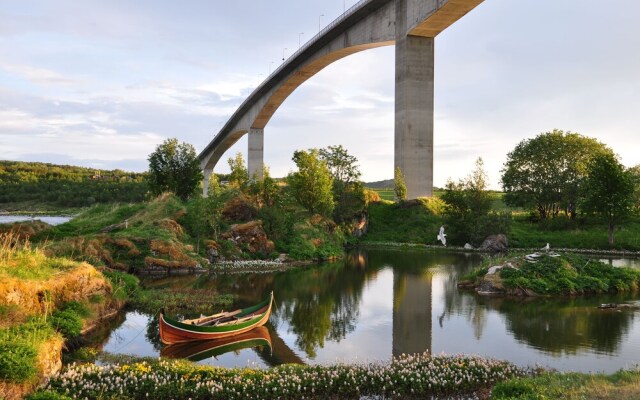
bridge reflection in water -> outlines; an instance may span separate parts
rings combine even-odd
[[[394,269],[394,279],[393,330],[392,353],[394,357],[404,354],[431,352],[432,340],[432,274],[428,272],[420,274],[406,274]]]

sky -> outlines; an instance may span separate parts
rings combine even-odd
[[[22,1],[0,0],[0,159],[35,161],[137,171],[147,170],[147,156],[167,138],[176,137],[202,151],[244,99],[286,57],[356,0],[182,0],[76,0]],[[640,165],[640,0],[487,0],[436,37],[435,63],[434,184],[442,187],[448,179],[457,180],[469,175],[478,156],[483,158],[491,187],[499,190],[501,169],[509,152],[521,141],[557,128],[595,138],[611,147],[626,166]],[[303,84],[280,107],[265,129],[265,162],[274,177],[284,176],[295,168],[291,158],[295,150],[341,144],[357,157],[364,182],[389,179],[393,176],[394,83],[394,50],[392,46],[365,51],[335,62]],[[229,172],[226,159],[247,150],[246,136],[224,155],[215,172]]]

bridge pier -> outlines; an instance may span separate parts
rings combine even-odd
[[[250,180],[259,180],[263,179],[264,157],[264,129],[250,128],[248,135],[248,172]]]
[[[432,196],[433,186],[434,78],[434,38],[406,35],[396,40],[395,103],[395,155],[394,168],[399,167],[404,176],[407,188],[407,199],[413,199],[419,197]]]
[[[207,198],[208,194],[209,184],[210,178],[213,173],[213,169],[204,169],[203,172],[203,197]]]

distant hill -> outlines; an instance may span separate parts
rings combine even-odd
[[[104,170],[74,166],[34,162],[6,161],[0,161],[0,208],[9,209],[16,208],[9,205],[30,203],[37,206],[44,205],[59,207],[77,207],[90,205],[96,203],[129,202],[138,202],[144,200],[147,190],[144,173],[127,172],[118,169],[114,170]]]
[[[387,179],[389,180],[384,180],[373,182],[364,183],[364,186],[368,188],[375,189],[393,189],[394,187],[394,180],[392,179]]]

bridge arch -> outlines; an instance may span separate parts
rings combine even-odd
[[[484,0],[361,0],[293,54],[253,91],[198,157],[205,172],[205,196],[208,185],[208,177],[225,152],[243,136],[249,134],[248,170],[251,176],[262,174],[264,139],[264,129],[276,111],[291,93],[310,78],[335,61],[364,50],[396,44],[396,90],[395,167],[401,168],[407,182],[409,198],[431,195],[433,178],[433,37]]]

